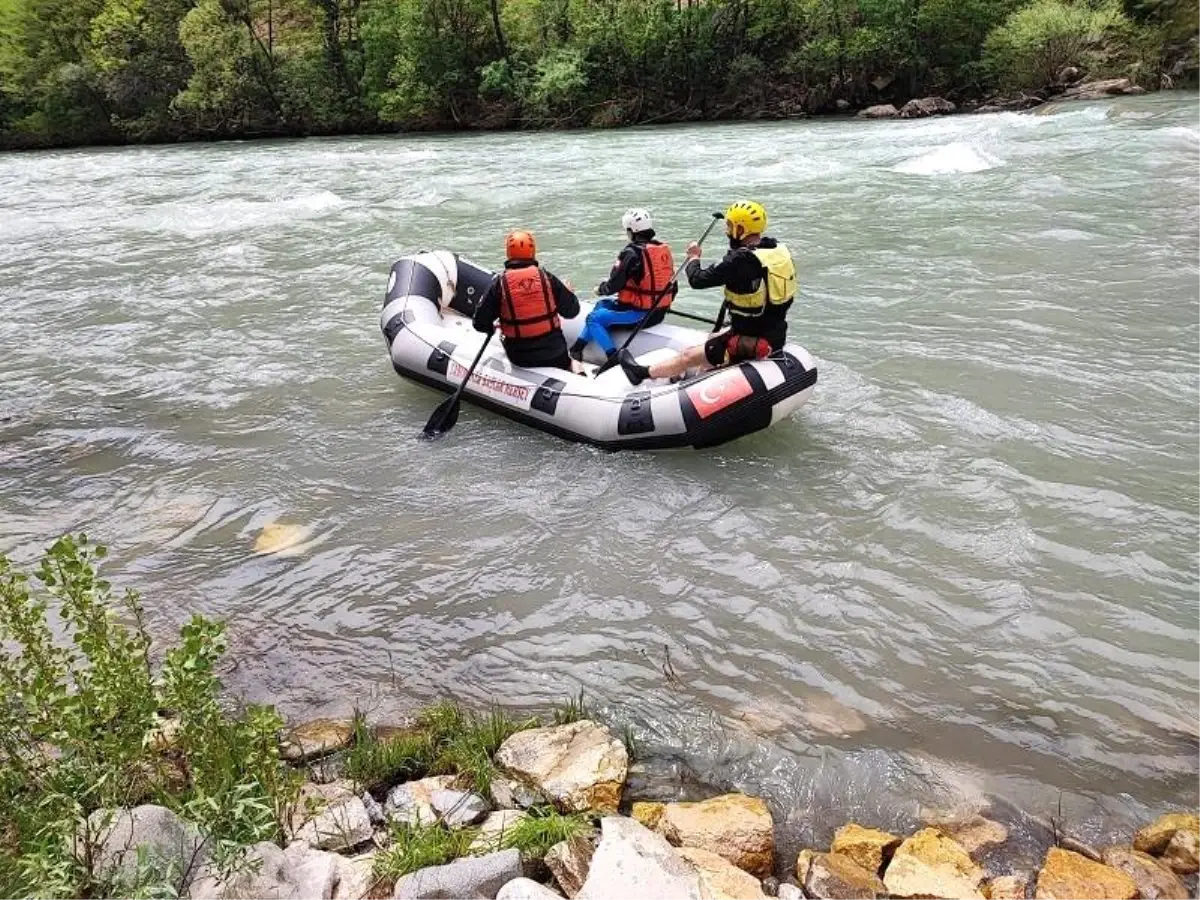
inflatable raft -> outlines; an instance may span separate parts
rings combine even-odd
[[[771,357],[688,376],[676,382],[649,380],[633,387],[619,366],[592,377],[603,355],[592,343],[579,375],[556,368],[521,368],[508,361],[497,333],[463,392],[463,398],[481,407],[565,439],[592,444],[609,450],[713,447],[779,423],[807,401],[818,378],[815,362],[804,348],[789,343]],[[437,251],[404,256],[392,266],[380,322],[394,369],[404,377],[448,393],[459,386],[486,336],[473,329],[470,316],[496,273],[451,252]],[[705,339],[706,333],[665,323],[640,330],[629,348],[642,364],[650,364]],[[568,344],[577,338],[591,304],[581,299],[581,315],[561,322]],[[630,329],[613,329],[612,334],[620,347]]]

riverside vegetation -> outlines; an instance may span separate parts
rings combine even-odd
[[[1131,845],[1098,850],[1070,836],[1058,820],[1046,827],[1038,871],[1016,869],[1005,853],[1007,826],[979,814],[932,814],[907,838],[851,822],[836,828],[828,851],[804,848],[794,860],[780,853],[772,810],[759,798],[731,792],[689,803],[632,798],[628,779],[637,751],[631,733],[619,738],[591,717],[582,696],[559,707],[550,721],[470,712],[451,702],[434,704],[405,726],[372,725],[360,714],[349,721],[319,720],[287,729],[271,707],[237,705],[222,696],[216,670],[226,646],[222,626],[197,615],[182,628],[179,642],[162,654],[153,652],[136,594],[116,595],[96,571],[105,551],[81,536],[56,541],[31,577],[0,558],[0,895],[51,897],[384,897],[595,898],[625,896],[708,898],[817,897],[1061,897],[1168,898],[1194,896],[1200,859],[1200,820],[1193,812],[1170,812],[1136,832]]]
[[[1198,6],[1190,0],[0,0],[0,148],[455,128],[606,126],[658,122],[793,116],[904,102],[936,93],[962,104],[996,95],[1054,91],[1064,69],[1092,78],[1123,77],[1142,90],[1195,83]]]

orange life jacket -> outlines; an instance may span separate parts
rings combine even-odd
[[[666,288],[674,273],[674,265],[670,247],[664,243],[650,243],[643,245],[637,245],[642,255],[642,277],[636,281],[629,281],[620,290],[617,295],[619,301],[624,305],[648,311],[653,306],[661,293],[667,291],[656,308],[663,310],[670,306],[673,296]]]
[[[561,325],[549,278],[535,265],[504,270],[500,280],[500,298],[499,321],[501,333],[505,338],[522,339],[540,337],[560,329]]]

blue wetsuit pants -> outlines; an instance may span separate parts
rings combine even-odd
[[[587,316],[584,327],[579,336],[578,341],[596,342],[607,356],[617,349],[607,329],[616,326],[637,324],[643,317],[646,311],[625,307],[620,304],[615,297],[603,297],[596,301],[594,308]]]

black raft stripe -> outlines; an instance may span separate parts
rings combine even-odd
[[[382,330],[387,341],[390,346],[396,337],[415,317],[411,311],[406,308],[401,311],[390,318],[384,326]]]
[[[436,275],[427,267],[410,259],[402,259],[393,266],[392,271],[395,275],[395,281],[384,300],[384,305],[399,297],[410,295],[422,296],[438,305],[442,295],[442,285]]]
[[[551,416],[555,414],[558,401],[562,390],[567,385],[564,381],[554,378],[547,378],[535,391],[531,404],[531,408]]]
[[[431,354],[426,365],[429,370],[448,377],[448,367],[449,361],[456,347],[454,343],[447,341],[442,341],[438,346]]]
[[[631,434],[641,434],[653,432],[655,427],[652,412],[651,393],[649,389],[629,394],[623,400],[618,422],[618,434],[622,435]]]
[[[456,279],[455,292],[450,304],[451,308],[468,317],[473,316],[483,295],[495,278],[495,274],[461,257],[456,256]]]

